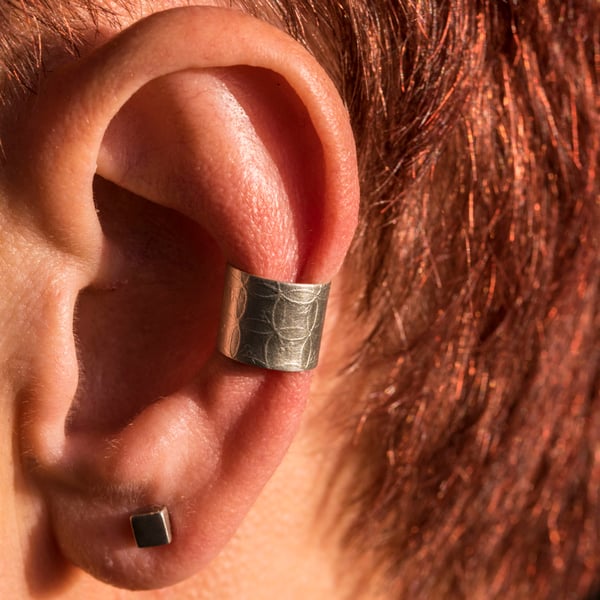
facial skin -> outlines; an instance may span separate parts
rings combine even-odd
[[[290,376],[240,367],[213,353],[212,343],[218,322],[219,288],[226,259],[256,274],[282,279],[326,281],[336,276],[355,228],[358,192],[352,140],[346,114],[333,87],[315,61],[276,31],[229,12],[165,13],[148,22],[143,18],[181,3],[163,2],[135,6],[121,24],[144,23],[135,33],[101,49],[118,31],[105,26],[94,47],[80,62],[57,59],[36,95],[18,109],[4,109],[6,161],[0,184],[1,269],[5,290],[0,300],[3,426],[0,470],[2,515],[0,531],[6,547],[0,580],[0,596],[12,598],[125,598],[129,593],[110,586],[167,589],[141,593],[144,598],[335,598],[346,593],[338,578],[339,556],[328,507],[335,499],[326,486],[335,455],[319,414],[329,399],[339,358],[334,333],[337,305],[335,278],[321,366],[311,382],[308,373]],[[166,497],[174,523],[174,542],[170,547],[144,551],[133,548],[126,516],[134,507]],[[200,31],[198,47],[186,47],[189,31]],[[313,163],[293,154],[299,146]],[[306,180],[316,198],[307,203]]]

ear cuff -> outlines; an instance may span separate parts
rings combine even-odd
[[[292,372],[314,369],[317,365],[330,284],[308,284],[290,283],[267,279],[248,274],[228,264],[226,276],[218,349],[225,356],[242,363],[267,369]]]

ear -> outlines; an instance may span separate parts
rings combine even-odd
[[[8,167],[12,185],[22,201],[16,219],[32,244],[43,246],[46,258],[37,281],[30,330],[21,343],[20,412],[21,452],[50,512],[52,532],[64,554],[73,562],[111,584],[133,588],[151,588],[171,584],[199,570],[227,542],[283,456],[299,424],[309,390],[310,374],[272,372],[235,363],[215,351],[225,264],[229,262],[252,274],[279,280],[326,283],[339,270],[355,228],[358,203],[356,164],[349,119],[330,80],[311,56],[279,30],[236,11],[194,7],[158,13],[137,23],[76,63],[49,75],[10,155],[17,157]],[[172,544],[148,549],[135,547],[128,516],[150,505],[167,505],[173,529]]]

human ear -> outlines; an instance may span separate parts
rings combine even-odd
[[[30,326],[20,343],[19,422],[22,457],[49,511],[52,533],[65,557],[102,580],[127,588],[152,588],[169,585],[199,570],[225,545],[285,453],[297,428],[309,393],[310,373],[282,373],[239,364],[217,353],[216,342],[226,262],[255,275],[283,281],[328,282],[338,272],[355,229],[358,205],[356,163],[349,121],[336,90],[316,61],[294,41],[273,27],[236,11],[196,7],[160,12],[139,22],[80,60],[49,75],[23,127],[7,176],[21,201],[15,223],[51,257],[40,272]],[[168,507],[173,533],[171,545],[138,549],[130,532],[129,516],[154,504]]]

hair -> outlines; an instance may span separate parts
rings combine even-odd
[[[344,367],[340,391],[348,400],[329,415],[342,442],[339,477],[352,482],[346,491],[345,546],[351,558],[365,566],[355,585],[377,587],[386,598],[582,598],[593,590],[600,573],[600,354],[599,325],[600,231],[598,79],[600,75],[600,5],[594,0],[238,0],[237,5],[286,29],[316,56],[335,82],[349,110],[357,144],[362,191],[360,227],[344,269],[347,288],[346,322],[337,326],[362,333],[361,348]],[[89,2],[72,1],[50,14],[42,1],[16,7],[6,0],[0,8],[0,20],[19,14],[36,39],[66,39],[74,53],[80,45]],[[44,52],[36,65],[19,63],[14,55],[15,39],[3,34],[0,58],[11,78],[34,89]]]

